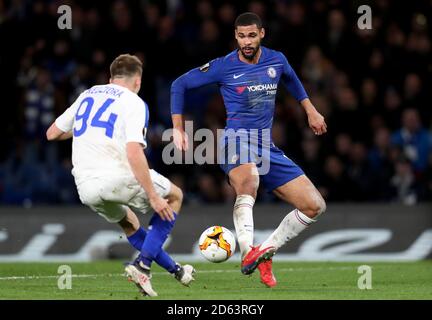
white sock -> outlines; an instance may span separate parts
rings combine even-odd
[[[252,196],[248,195],[239,195],[236,197],[236,201],[234,205],[233,216],[234,224],[236,232],[242,258],[243,258],[250,249],[253,244],[254,223],[253,218],[253,207],[255,200]]]
[[[261,248],[273,247],[277,250],[290,240],[296,237],[300,233],[308,227],[312,223],[316,221],[308,217],[301,212],[297,209],[294,209],[284,218],[276,230],[262,243]]]

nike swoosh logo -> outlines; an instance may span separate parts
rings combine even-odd
[[[244,75],[246,73],[241,73],[243,74],[235,75],[234,73],[233,78],[236,79]]]

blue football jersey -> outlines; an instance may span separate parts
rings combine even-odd
[[[171,114],[182,114],[184,107],[184,94],[186,90],[214,83],[219,85],[226,109],[226,128],[241,129],[270,129],[272,126],[275,104],[276,93],[280,82],[284,84],[289,92],[299,101],[308,98],[303,86],[284,55],[280,52],[261,46],[262,52],[257,64],[249,64],[241,61],[238,56],[238,49],[223,57],[215,59],[200,67],[193,69],[176,79],[173,83],[171,89]]]

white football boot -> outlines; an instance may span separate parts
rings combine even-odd
[[[185,286],[189,286],[190,283],[195,280],[193,276],[196,272],[196,270],[190,265],[185,265],[183,266],[179,265],[179,264],[177,265],[181,267],[180,268],[177,272],[174,273],[175,280],[176,279],[182,284]]]
[[[124,268],[129,281],[134,282],[140,290],[142,294],[147,296],[154,297],[158,295],[153,289],[150,281],[151,277],[150,269],[149,269],[140,262],[136,262],[128,265]]]

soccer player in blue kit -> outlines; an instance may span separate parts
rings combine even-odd
[[[317,136],[327,132],[327,127],[323,116],[315,109],[296,74],[282,53],[260,45],[265,33],[260,17],[253,13],[247,12],[238,16],[235,22],[235,36],[239,48],[224,57],[215,59],[199,68],[193,69],[176,79],[171,86],[171,109],[174,132],[174,144],[181,150],[188,150],[188,139],[183,125],[184,95],[186,90],[217,82],[220,87],[227,113],[225,132],[234,132],[235,154],[229,152],[219,164],[228,176],[229,182],[236,192],[236,199],[233,212],[234,224],[242,257],[241,270],[242,274],[251,274],[257,267],[260,273],[261,282],[270,287],[274,287],[277,283],[272,271],[272,258],[278,249],[308,227],[325,211],[326,205],[320,193],[300,168],[269,140],[267,145],[263,136],[254,143],[262,148],[268,147],[269,151],[264,160],[269,162],[269,168],[261,173],[255,157],[242,158],[238,156],[238,152],[251,147],[237,141],[238,132],[249,133],[256,129],[260,131],[271,130],[275,105],[276,92],[280,80],[302,106],[307,114],[309,126]],[[253,241],[254,224],[253,219],[253,209],[259,184],[263,184],[264,188],[284,201],[293,205],[295,209],[286,215],[274,232],[261,244],[254,246]],[[224,137],[220,147],[226,151],[228,143],[233,141],[232,136],[228,135]]]

